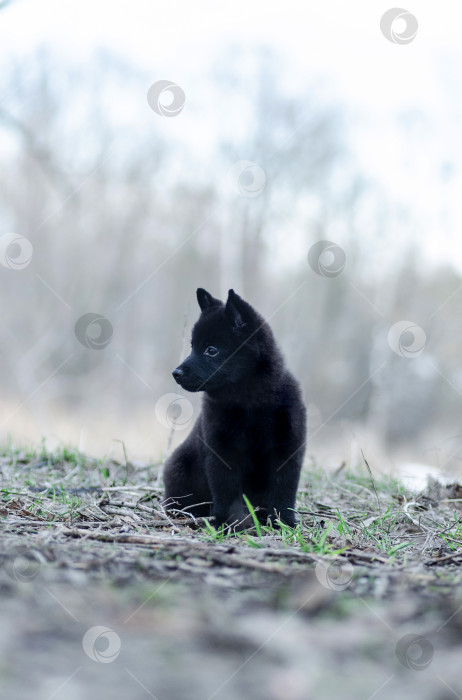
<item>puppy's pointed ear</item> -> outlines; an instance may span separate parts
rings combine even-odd
[[[196,292],[197,300],[201,310],[203,312],[215,307],[222,305],[221,301],[215,298],[203,288],[198,288]]]
[[[228,298],[226,304],[225,311],[232,322],[234,327],[238,329],[242,328],[246,326],[245,316],[248,305],[244,300],[231,289],[228,293]]]

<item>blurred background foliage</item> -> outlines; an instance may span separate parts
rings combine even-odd
[[[450,469],[459,465],[462,327],[459,322],[461,275],[450,262],[430,264],[420,255],[417,226],[411,208],[396,200],[358,164],[348,136],[349,116],[341,103],[325,99],[316,81],[295,92],[284,84],[283,59],[270,49],[229,46],[216,58],[207,76],[201,76],[200,91],[190,102],[186,84],[186,106],[178,117],[163,120],[150,109],[145,97],[154,75],[133,67],[117,54],[101,50],[89,56],[85,64],[67,61],[47,48],[36,52],[2,73],[0,113],[0,231],[14,231],[32,241],[35,252],[30,266],[18,271],[1,267],[1,432],[18,440],[63,439],[95,453],[109,452],[112,438],[124,440],[132,456],[161,458],[170,432],[156,420],[154,405],[165,393],[178,391],[170,372],[188,351],[191,326],[198,314],[194,290],[201,285],[219,297],[232,287],[269,319],[293,372],[301,381],[309,410],[310,441],[308,455],[337,466],[342,459],[355,459],[360,449],[391,462],[410,458]],[[81,346],[73,330],[78,317],[87,312],[100,312],[112,322],[114,333],[109,345],[99,352]],[[423,327],[427,340],[425,351],[413,360],[395,354],[386,339],[391,325],[406,318]],[[306,261],[310,246],[326,238],[344,249],[347,263],[341,275],[331,279],[315,274]],[[258,163],[267,178],[260,196],[242,197],[229,185],[228,169],[240,159]],[[396,127],[411,134],[423,116],[417,113]],[[446,161],[440,178],[450,178],[451,163]],[[197,411],[199,396],[188,396]]]

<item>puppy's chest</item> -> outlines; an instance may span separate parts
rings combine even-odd
[[[264,452],[271,449],[272,440],[274,433],[275,415],[271,408],[264,407],[256,410],[236,409],[220,412],[214,416],[212,430],[216,439],[222,444],[238,452],[246,453],[249,457],[256,452]]]

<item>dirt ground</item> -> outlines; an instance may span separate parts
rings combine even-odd
[[[1,455],[0,546],[0,693],[9,700],[110,699],[117,697],[200,700],[246,698],[270,700],[362,700],[394,698],[445,700],[462,697],[462,524],[462,487],[431,482],[422,494],[411,493],[393,479],[375,479],[364,464],[352,473],[341,467],[330,477],[313,467],[304,473],[299,495],[300,526],[295,530],[253,529],[235,536],[218,535],[205,521],[196,521],[181,513],[173,519],[162,511],[157,466],[93,460],[72,451],[28,454],[9,449]]]

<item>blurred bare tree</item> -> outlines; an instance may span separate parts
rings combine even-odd
[[[396,221],[406,222],[406,212],[396,212],[375,183],[363,179],[347,146],[342,108],[321,102],[314,87],[294,95],[285,85],[278,59],[266,50],[254,54],[234,47],[219,60],[210,79],[210,100],[201,106],[215,118],[217,137],[212,156],[200,156],[189,145],[195,138],[170,139],[155,126],[144,96],[152,80],[106,52],[90,57],[86,65],[71,66],[44,51],[4,75],[0,108],[0,144],[4,166],[0,175],[0,232],[14,231],[33,242],[33,263],[19,271],[0,267],[0,289],[4,300],[1,332],[3,400],[8,407],[24,402],[42,416],[67,411],[77,422],[105,411],[116,430],[150,411],[159,396],[175,389],[169,374],[181,351],[185,312],[189,326],[196,316],[194,287],[205,286],[217,295],[232,286],[269,317],[310,402],[327,422],[346,421],[365,424],[390,445],[419,438],[432,423],[461,431],[454,416],[462,385],[459,357],[462,340],[454,293],[462,282],[454,271],[420,269],[417,253],[395,238]],[[387,329],[396,321],[409,318],[422,326],[428,336],[425,354],[411,360],[394,353],[387,341]],[[115,333],[109,346],[101,352],[84,349],[73,332],[77,319],[86,312],[98,312],[110,319]],[[344,272],[331,278],[316,274],[307,263],[308,249],[319,240],[334,240],[347,254]],[[221,178],[240,160],[256,164],[265,177],[258,197],[238,196]],[[286,243],[294,258],[277,264]],[[382,263],[395,246],[392,263]]]

